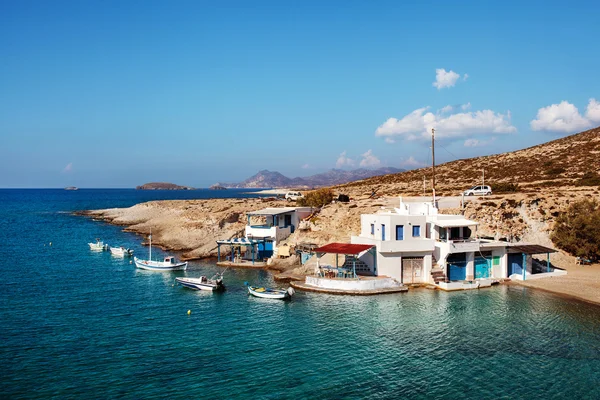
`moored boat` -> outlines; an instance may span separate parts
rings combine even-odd
[[[121,246],[119,247],[110,247],[110,251],[112,255],[122,257],[128,257],[133,255],[133,250],[131,249]]]
[[[101,251],[108,250],[109,246],[99,239],[97,237],[96,242],[97,243],[88,243],[89,246],[91,250],[97,251]]]
[[[183,286],[191,289],[198,290],[215,291],[224,290],[223,279],[223,274],[216,274],[216,275],[209,279],[205,275],[198,278],[177,277],[176,281]]]
[[[277,289],[262,287],[254,287],[247,284],[248,289],[248,293],[256,297],[271,299],[289,299],[293,296],[295,292],[291,286],[287,289]]]
[[[188,263],[186,262],[179,262],[172,256],[164,257],[164,261],[147,260],[139,259],[136,257],[133,258],[137,268],[146,270],[159,271],[177,271],[186,270]]]
[[[134,257],[134,261],[137,268],[154,271],[177,271],[186,270],[188,263],[186,262],[178,262],[175,257],[169,256],[165,257],[163,261],[158,261],[152,260],[151,256],[152,244],[152,235],[150,232],[149,239],[149,255],[148,260],[139,259],[136,257]]]

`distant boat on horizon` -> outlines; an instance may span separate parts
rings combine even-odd
[[[74,186],[68,186],[67,188],[66,186],[64,190],[69,190],[73,191],[74,190],[78,190],[78,188]]]

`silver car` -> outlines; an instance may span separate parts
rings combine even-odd
[[[491,187],[486,185],[478,185],[464,191],[463,194],[466,196],[474,196],[472,195],[478,196],[491,195],[492,193]]]

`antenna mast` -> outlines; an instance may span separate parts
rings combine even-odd
[[[433,127],[431,130],[432,146],[431,144],[432,154],[432,181],[433,199],[434,207],[435,205],[435,130]]]

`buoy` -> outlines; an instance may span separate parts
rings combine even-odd
[[[132,264],[132,263],[131,259],[129,263]]]
[[[188,310],[187,313],[189,315],[191,315],[191,310]]]
[[[50,241],[49,246],[52,246],[52,242],[51,243]]]

